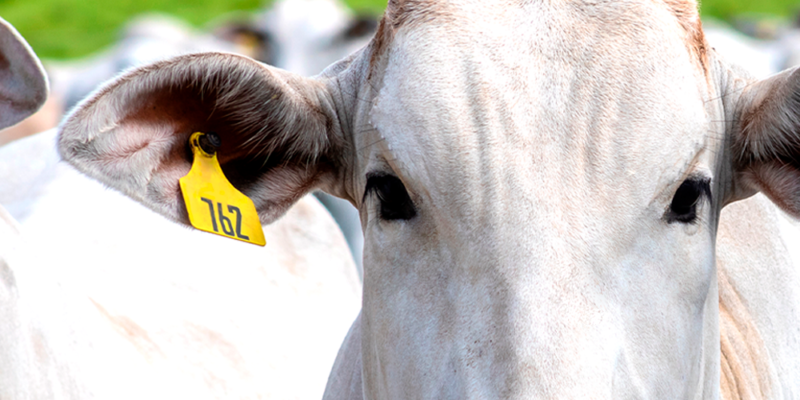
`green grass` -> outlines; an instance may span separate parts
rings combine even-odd
[[[14,25],[42,58],[61,59],[85,56],[111,45],[116,39],[120,27],[133,16],[148,11],[159,11],[176,15],[199,27],[222,15],[236,10],[255,11],[264,5],[264,0],[30,0],[0,0],[0,15]],[[800,0],[704,0],[701,6],[702,15],[726,19],[742,13],[767,13],[788,18],[800,9]],[[345,0],[354,9],[379,14],[385,6],[387,0]]]
[[[701,11],[704,16],[710,16],[722,19],[730,19],[738,15],[745,14],[770,14],[781,17],[792,18],[800,9],[800,0],[738,0],[734,1],[730,0],[698,0],[701,4]]]
[[[114,42],[121,26],[134,15],[149,11],[158,11],[177,15],[195,25],[199,26],[222,14],[236,10],[255,10],[261,6],[262,0],[66,0],[0,0],[0,15],[16,27],[31,45],[41,58],[69,58],[83,56],[103,48]]]

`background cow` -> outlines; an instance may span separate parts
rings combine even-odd
[[[127,198],[84,177],[59,160],[55,147],[55,130],[12,142],[0,149],[0,201],[22,219],[21,225],[0,206],[0,397],[14,399],[151,398],[155,399],[312,398],[321,396],[335,353],[360,304],[360,284],[346,245],[329,215],[313,197],[302,199],[284,219],[264,230],[269,244],[265,248],[223,240],[167,222]],[[0,80],[2,98],[0,128],[17,122],[40,106],[48,93],[40,64],[17,34],[4,23],[0,28],[0,50],[9,62]]]

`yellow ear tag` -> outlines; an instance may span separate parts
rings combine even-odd
[[[215,148],[219,146],[219,138],[214,134],[197,132],[192,134],[190,142],[194,156],[193,164],[189,173],[179,181],[191,225],[200,230],[262,246],[266,243],[259,217],[252,200],[232,186],[224,175],[217,159]]]

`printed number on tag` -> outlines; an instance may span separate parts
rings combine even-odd
[[[194,156],[193,164],[189,173],[179,181],[190,222],[196,229],[262,246],[266,244],[259,217],[252,200],[232,186],[224,175],[217,159],[216,150],[208,152],[201,147],[200,143],[203,133],[194,133],[190,140]]]

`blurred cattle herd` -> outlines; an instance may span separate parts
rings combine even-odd
[[[362,249],[361,224],[356,210],[348,203],[323,194],[317,194],[344,233],[351,255],[320,205],[311,198],[300,203],[277,225],[265,228],[268,244],[262,249],[180,227],[82,175],[60,161],[55,145],[55,128],[66,113],[104,83],[128,69],[181,54],[205,51],[235,52],[302,75],[313,75],[368,43],[378,25],[376,16],[358,16],[335,0],[281,0],[259,13],[226,17],[201,32],[164,14],[137,16],[123,29],[118,43],[96,55],[78,61],[44,61],[50,84],[50,97],[39,112],[16,126],[0,131],[0,204],[16,222],[37,262],[25,271],[15,270],[20,287],[48,276],[50,284],[28,284],[28,294],[57,290],[62,296],[58,308],[33,301],[26,306],[39,312],[32,323],[53,349],[71,339],[71,348],[81,348],[81,330],[54,321],[90,300],[92,311],[107,320],[134,348],[167,359],[193,360],[178,365],[165,361],[157,372],[173,382],[198,376],[218,398],[260,397],[289,399],[320,396],[340,342],[361,306],[356,264],[360,266]],[[800,27],[787,25],[764,30],[753,24],[742,24],[738,29],[708,20],[704,25],[709,43],[724,57],[760,78],[800,63]],[[102,349],[78,366],[97,379],[97,398],[121,398],[114,388],[127,383],[114,376],[114,361],[122,357],[111,340],[90,342],[85,348]],[[130,386],[131,398],[154,398],[146,389]],[[189,398],[185,393],[175,396],[165,384],[162,398]],[[151,317],[154,307],[160,308],[162,317]],[[185,323],[177,327],[171,318],[179,318]],[[284,376],[298,376],[294,382]]]

